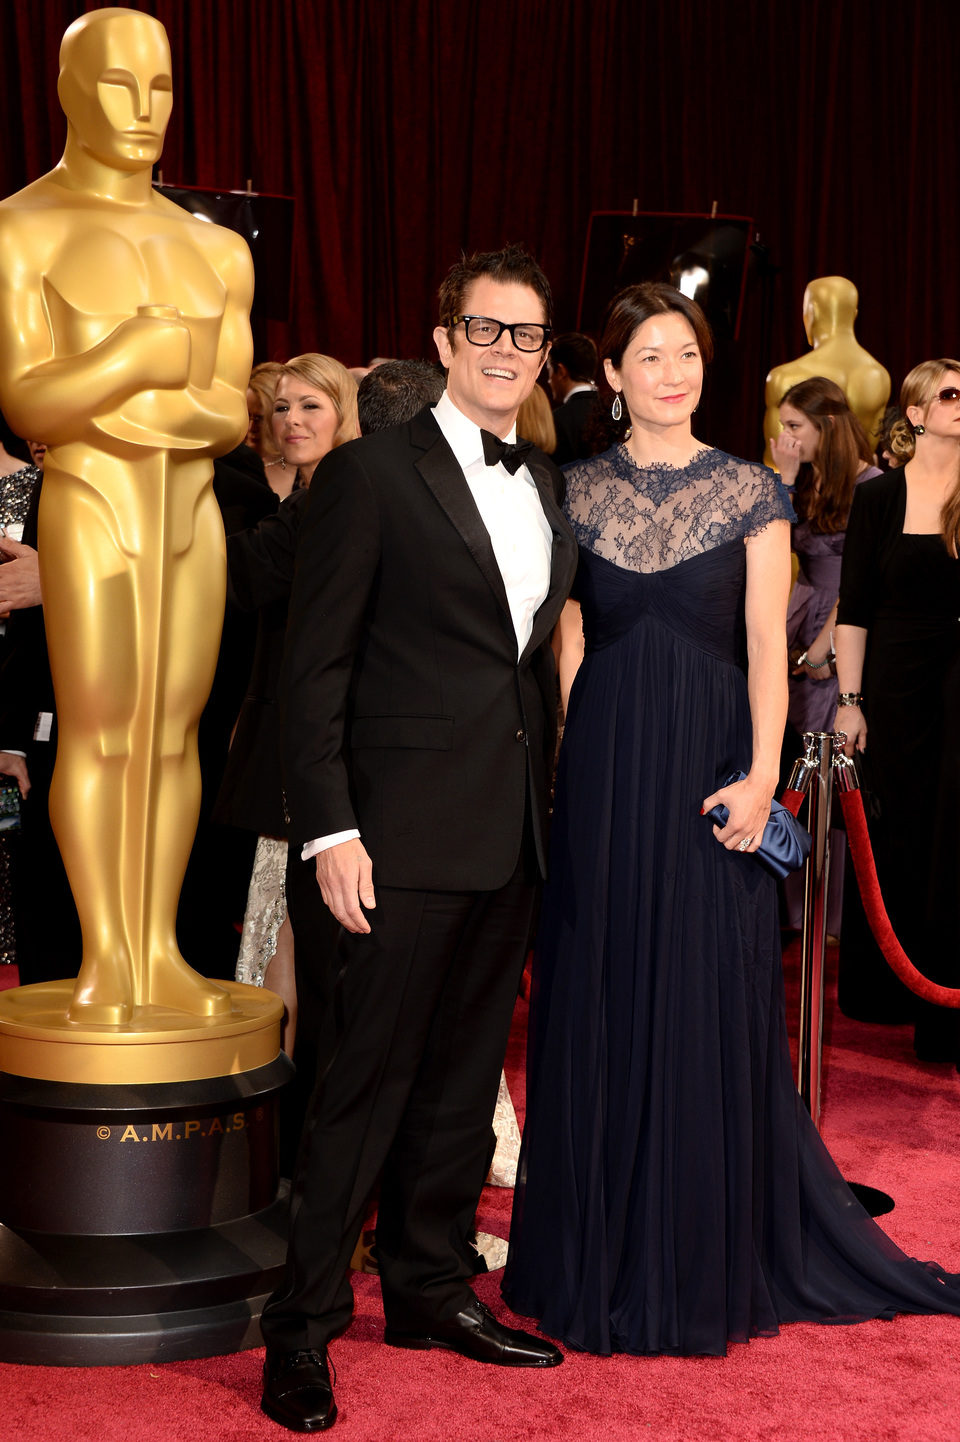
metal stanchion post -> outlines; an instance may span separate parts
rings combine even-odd
[[[859,781],[854,761],[843,753],[847,738],[844,732],[836,732],[832,738],[832,762],[831,771],[837,791],[843,793],[859,789]],[[882,1190],[861,1183],[847,1182],[851,1190],[870,1216],[875,1217],[891,1212],[895,1205],[893,1198]]]
[[[791,788],[806,791],[808,807],[808,829],[812,839],[811,852],[805,864],[800,1006],[800,1031],[798,1061],[798,1091],[819,1131],[822,1046],[824,973],[826,950],[826,914],[829,873],[829,839],[832,793],[832,737],[830,733],[809,732],[804,734],[804,756],[795,769],[801,768],[804,774],[791,782]]]

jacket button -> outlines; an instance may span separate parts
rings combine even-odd
[[[525,739],[525,731],[522,729],[518,729],[515,735],[515,740],[518,742],[523,742]]]

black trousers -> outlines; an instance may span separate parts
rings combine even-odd
[[[284,1280],[263,1311],[262,1328],[267,1346],[285,1351],[322,1346],[351,1320],[354,1303],[347,1270],[374,1183],[382,1176],[376,1241],[387,1325],[416,1331],[455,1313],[471,1298],[462,1241],[471,1226],[487,1170],[491,1122],[516,994],[529,941],[537,892],[526,853],[508,885],[489,893],[420,892],[379,887],[369,937],[340,932],[337,957],[340,973],[321,1044],[321,1076],[308,1114],[291,1200],[290,1243]],[[324,1064],[323,1049],[335,1046],[335,1055]]]
[[[317,1079],[321,1045],[328,1060],[336,1039],[333,1011],[336,978],[339,970],[337,955],[340,926],[323,902],[316,878],[315,861],[301,861],[299,847],[289,846],[285,883],[288,912],[293,931],[297,1003],[297,1024],[293,1059],[297,1071],[282,1096],[280,1111],[280,1174],[293,1177],[304,1124]]]

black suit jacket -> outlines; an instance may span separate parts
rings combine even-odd
[[[256,647],[214,815],[216,820],[276,838],[287,835],[282,796],[281,749],[278,691],[299,526],[308,492],[303,489],[293,491],[273,514],[267,516],[256,527],[227,536],[228,599],[243,610],[258,612]]]
[[[532,635],[518,663],[516,637],[492,545],[461,469],[429,409],[409,423],[342,446],[323,460],[314,477],[300,536],[283,675],[286,790],[293,843],[357,826],[374,864],[374,879],[387,886],[440,890],[494,890],[508,881],[518,861],[528,794],[541,869],[556,712],[555,671],[549,640],[576,570],[576,542],[554,496],[560,479],[550,460],[535,450],[527,461],[554,537],[549,593],[536,615]]]
[[[553,415],[557,436],[557,444],[553,457],[556,465],[565,465],[575,460],[588,458],[592,452],[589,431],[593,418],[601,406],[596,390],[575,393],[554,409]]]

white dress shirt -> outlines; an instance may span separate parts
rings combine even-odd
[[[579,393],[585,392],[596,392],[597,388],[596,384],[591,382],[577,382],[572,385],[564,396],[562,404],[564,404],[573,396]]]
[[[517,658],[521,656],[530,638],[535,616],[549,589],[553,536],[541,503],[537,486],[526,465],[521,465],[514,476],[499,462],[491,467],[485,462],[480,427],[461,412],[445,392],[433,409],[435,419],[462,470],[487,532],[500,570],[517,639]],[[304,844],[301,854],[304,861],[341,842],[359,837],[359,831],[351,828]],[[515,425],[503,440],[516,443]]]

